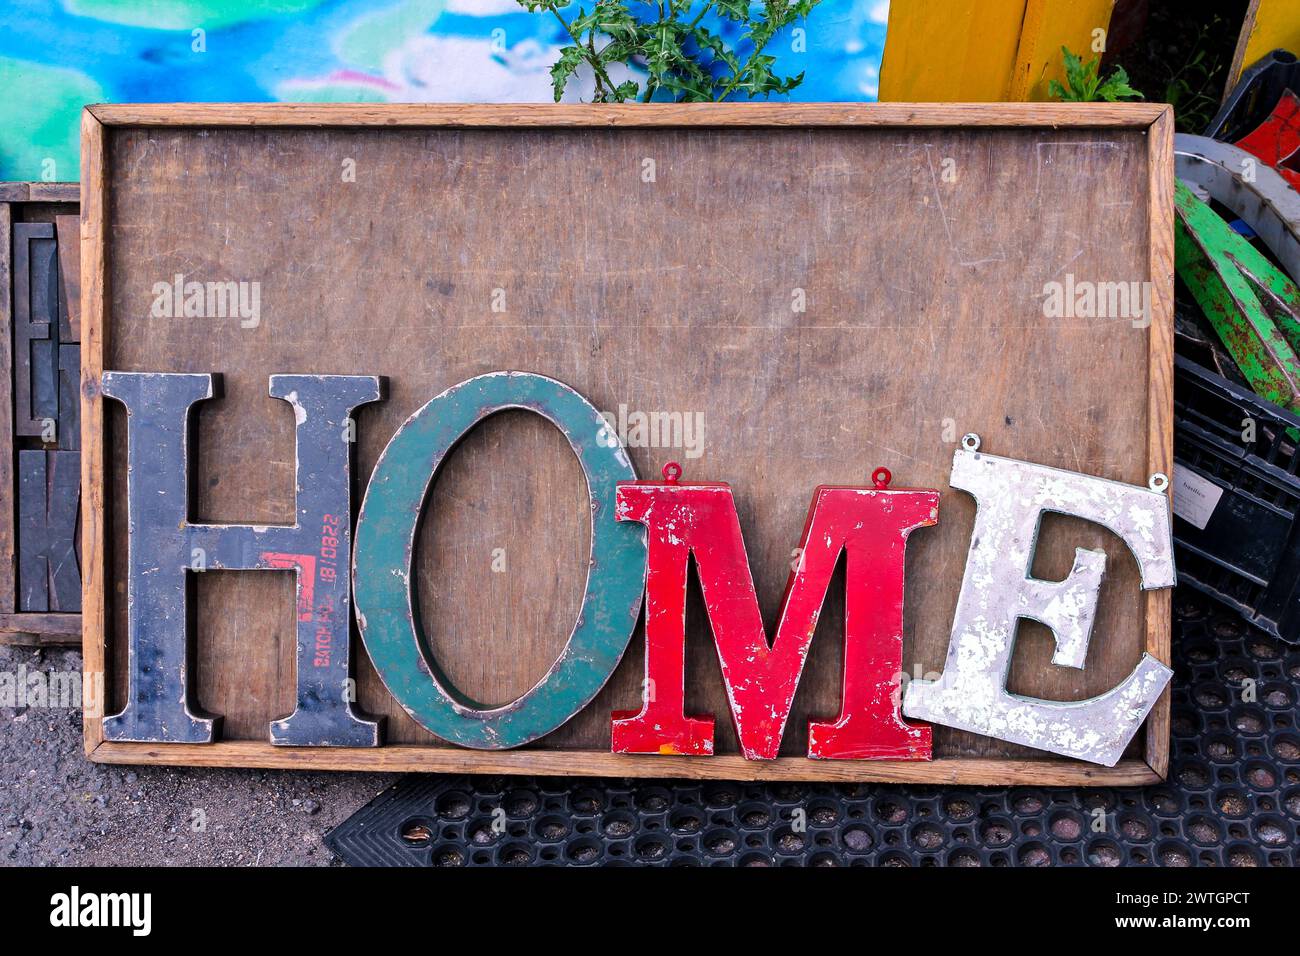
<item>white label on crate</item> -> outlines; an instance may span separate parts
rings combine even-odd
[[[1224,488],[1188,469],[1175,465],[1173,471],[1173,510],[1175,514],[1201,530],[1205,529],[1222,495]]]

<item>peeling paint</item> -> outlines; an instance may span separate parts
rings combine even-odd
[[[590,702],[618,665],[638,619],[645,578],[645,531],[614,521],[616,482],[635,479],[635,472],[622,447],[610,448],[599,440],[605,422],[596,409],[574,390],[556,380],[532,373],[505,371],[485,374],[456,384],[425,404],[396,431],[381,455],[364,498],[358,522],[353,568],[355,593],[362,640],[384,684],[419,724],[446,741],[477,749],[503,749],[524,745],[556,729]],[[550,421],[565,435],[583,470],[592,506],[590,563],[582,605],[565,648],[542,679],[516,701],[491,709],[461,693],[423,650],[427,647],[411,595],[410,580],[419,515],[439,467],[462,437],[489,416],[511,408],[528,410]]]
[[[713,716],[685,716],[685,602],[690,556],[694,557],[732,717],[743,756],[752,760],[777,758],[785,727],[839,554],[847,552],[844,694],[838,720],[809,723],[809,756],[823,758],[880,759],[930,759],[931,728],[904,723],[892,693],[902,669],[901,624],[905,542],[909,531],[936,523],[938,491],[926,489],[887,490],[824,486],[815,490],[787,587],[774,640],[770,644],[764,629],[732,492],[726,483],[643,482],[621,483],[616,504],[619,520],[643,523],[649,530],[646,611],[645,689],[642,709],[612,714],[611,749],[623,753],[706,755],[714,752]]]
[[[1063,702],[1021,697],[1005,690],[1019,617],[1033,618],[1051,628],[1056,640],[1053,663],[1079,668],[1085,663],[1106,559],[1103,552],[1078,549],[1072,571],[1062,582],[1044,581],[1029,577],[1042,513],[1051,512],[1083,518],[1107,527],[1125,541],[1137,560],[1144,589],[1171,587],[1175,582],[1168,499],[1149,489],[978,452],[978,438],[970,435],[954,455],[950,484],[975,496],[977,514],[943,675],[938,681],[911,681],[904,694],[904,715],[1112,767],[1170,679],[1172,671],[1147,653],[1129,676],[1109,692],[1085,701]]]
[[[270,395],[290,403],[296,411],[296,524],[289,526],[190,523],[188,494],[192,447],[188,421],[193,405],[219,394],[219,375],[106,371],[102,394],[127,406],[127,511],[129,528],[127,581],[128,699],[123,712],[103,718],[104,738],[115,741],[208,743],[217,738],[220,718],[194,712],[188,628],[186,575],[212,569],[292,571],[295,575],[297,602],[296,649],[296,708],[291,716],[271,723],[268,732],[273,745],[376,747],[380,742],[380,724],[357,715],[349,698],[339,692],[349,677],[351,603],[349,591],[351,488],[351,446],[338,442],[340,424],[357,407],[382,398],[382,382],[374,376],[275,375],[270,377]]]

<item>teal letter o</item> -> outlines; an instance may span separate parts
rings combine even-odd
[[[573,389],[553,379],[531,373],[497,372],[472,378],[435,397],[410,417],[392,437],[376,465],[365,494],[355,534],[353,578],[357,615],[363,643],[381,679],[403,708],[422,726],[447,741],[475,749],[503,749],[524,745],[556,729],[593,699],[618,665],[636,625],[645,584],[646,546],[644,526],[615,520],[615,485],[637,477],[621,445],[608,446],[597,438],[608,426],[595,408]],[[525,694],[505,706],[488,708],[458,692],[426,652],[410,588],[419,518],[438,468],[458,441],[485,417],[511,407],[535,412],[555,424],[568,440],[584,472],[591,504],[591,557],[582,605],[567,645],[544,677]]]

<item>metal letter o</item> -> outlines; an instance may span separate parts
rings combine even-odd
[[[556,729],[593,699],[619,663],[638,620],[646,576],[646,540],[643,526],[615,520],[616,484],[637,478],[632,465],[617,441],[610,447],[598,438],[608,427],[598,411],[577,392],[556,380],[532,373],[496,372],[472,378],[451,388],[426,403],[397,430],[380,457],[368,485],[357,524],[352,572],[358,621],[364,645],[384,685],[416,722],[446,741],[476,749],[504,749],[524,745]],[[543,678],[517,700],[491,709],[459,693],[427,653],[410,586],[419,518],[438,469],[457,442],[484,418],[510,407],[535,412],[554,424],[567,438],[583,469],[591,504],[591,552],[583,602],[566,647]]]

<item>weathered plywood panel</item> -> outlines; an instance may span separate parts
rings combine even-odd
[[[433,395],[474,374],[513,367],[566,381],[602,410],[672,411],[704,416],[699,457],[681,448],[630,448],[639,475],[653,477],[669,458],[684,463],[687,479],[732,483],[765,619],[771,628],[814,485],[863,483],[878,464],[892,469],[895,484],[941,488],[940,525],[917,532],[909,542],[904,663],[917,677],[942,666],[975,508],[945,481],[957,438],[975,430],[990,452],[1142,484],[1162,449],[1148,450],[1148,388],[1153,332],[1126,319],[1045,319],[1042,288],[1049,280],[1150,281],[1149,125],[1160,113],[1098,118],[1098,127],[1050,128],[1047,107],[1024,107],[1027,128],[908,124],[770,127],[715,125],[645,128],[558,125],[509,128],[106,126],[101,131],[108,188],[102,197],[103,285],[89,291],[82,322],[96,323],[95,295],[103,295],[103,369],[222,372],[226,394],[200,411],[196,519],[289,524],[294,504],[292,411],[266,395],[269,374],[284,372],[388,375],[389,400],[359,410],[358,475],[366,478],[395,427]],[[560,651],[580,602],[587,554],[587,501],[580,471],[561,434],[525,412],[494,417],[456,450],[429,501],[417,563],[419,598],[432,650],[465,693],[498,704],[527,691]],[[224,717],[227,740],[265,741],[267,723],[292,710],[292,584],[288,574],[204,574],[197,583],[199,702]],[[1136,664],[1150,630],[1132,556],[1103,529],[1064,519],[1046,522],[1035,575],[1063,578],[1076,547],[1104,547],[1110,560],[1086,670],[1053,667],[1045,630],[1022,625],[1011,690],[1063,700],[1104,692]],[[124,415],[109,402],[103,463],[108,712],[117,710],[124,689],[125,445]],[[781,753],[805,753],[807,719],[838,714],[842,571],[814,642]],[[154,283],[187,279],[260,283],[260,320],[151,317]],[[607,752],[610,711],[638,705],[642,660],[639,630],[618,672],[591,706],[534,748]],[[698,593],[688,608],[688,712],[716,715],[718,754],[738,752]],[[361,706],[389,718],[388,741],[448,750],[391,700],[359,652]],[[1042,758],[1025,749],[936,727],[936,758]],[[673,758],[620,758],[619,773],[675,774]],[[330,752],[331,766],[357,765],[354,752]],[[101,759],[132,759],[126,744]],[[834,772],[874,773],[868,762]]]

